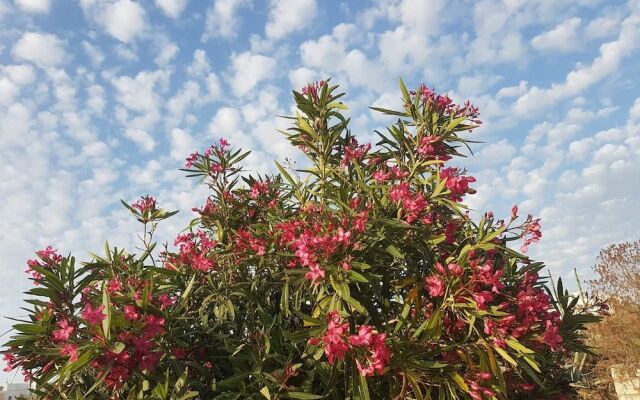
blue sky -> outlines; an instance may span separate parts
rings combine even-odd
[[[49,244],[82,258],[105,242],[132,247],[137,227],[119,204],[119,199],[134,200],[139,194],[153,194],[165,208],[183,210],[161,228],[160,238],[169,239],[185,225],[207,194],[178,172],[187,154],[221,137],[253,151],[246,168],[257,171],[273,170],[273,159],[299,158],[275,131],[286,123],[275,116],[293,113],[289,89],[330,76],[347,91],[353,130],[364,141],[374,139],[371,132],[390,121],[367,110],[369,105],[398,106],[397,78],[413,86],[423,82],[460,100],[469,98],[480,107],[485,125],[470,138],[485,142],[473,147],[475,156],[459,162],[479,180],[470,202],[475,209],[505,215],[513,204],[520,204],[520,211],[542,217],[543,241],[531,249],[532,256],[547,262],[553,274],[570,280],[574,266],[587,279],[599,248],[614,242],[638,239],[640,179],[640,1],[594,0],[469,0],[455,1],[433,0],[329,1],[301,0],[0,0],[0,235],[0,315],[18,315],[22,291],[30,286],[23,271],[33,251]],[[5,331],[10,323],[2,318],[0,328]]]

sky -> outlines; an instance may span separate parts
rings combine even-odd
[[[88,261],[90,251],[100,252],[105,241],[134,250],[138,225],[119,204],[149,193],[156,197],[163,208],[182,211],[161,225],[158,238],[170,241],[194,216],[190,209],[203,203],[207,192],[179,172],[187,155],[223,137],[235,146],[254,151],[246,161],[247,171],[274,171],[273,160],[301,159],[276,130],[288,126],[279,116],[294,113],[290,90],[329,76],[346,91],[352,130],[362,142],[375,140],[372,132],[394,122],[371,111],[368,106],[399,107],[398,78],[414,87],[423,82],[459,101],[469,99],[480,107],[484,125],[468,138],[483,142],[472,146],[473,156],[456,162],[476,178],[477,194],[468,197],[470,206],[479,212],[492,210],[498,216],[508,216],[511,206],[518,203],[521,213],[542,217],[543,240],[529,251],[532,257],[546,262],[554,276],[572,282],[574,267],[587,280],[600,248],[612,243],[640,239],[640,0],[383,0],[377,1],[247,0],[0,0],[0,316],[21,316],[22,292],[31,286],[23,270],[34,251],[51,244],[61,252]],[[8,330],[11,321],[0,318],[0,332]]]

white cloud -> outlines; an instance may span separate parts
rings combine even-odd
[[[640,35],[640,9],[636,14],[632,14],[623,21],[620,33],[616,40],[603,44],[600,48],[599,56],[588,66],[580,66],[567,74],[565,81],[561,83],[554,83],[548,88],[531,87],[528,92],[519,97],[514,106],[514,111],[521,116],[533,116],[537,111],[551,106],[563,99],[580,94],[584,90],[617,70],[622,60],[637,50],[639,43],[637,39]]]
[[[187,68],[187,72],[189,75],[197,77],[206,75],[211,69],[207,56],[206,51],[201,49],[195,49],[193,56],[193,60],[189,67]]]
[[[183,160],[190,154],[195,150],[195,143],[191,135],[183,130],[175,128],[171,132],[171,157],[176,160]]]
[[[232,54],[231,61],[232,74],[229,83],[232,88],[234,93],[238,96],[243,96],[255,88],[259,83],[272,77],[276,71],[276,61],[272,58],[262,55],[248,52],[237,54]]]
[[[86,54],[89,58],[91,62],[94,66],[99,66],[104,62],[105,58],[104,54],[96,47],[87,41],[83,41],[82,44],[84,50]]]
[[[97,23],[109,34],[118,40],[125,43],[130,43],[140,34],[145,30],[147,26],[145,9],[139,3],[131,0],[79,0],[85,16]]]
[[[120,41],[127,43],[131,41],[144,30],[146,25],[145,18],[145,11],[139,3],[128,0],[119,0],[107,7],[104,13],[104,18],[103,23],[107,32]]]
[[[165,43],[162,47],[158,55],[154,60],[155,64],[159,66],[164,66],[168,64],[177,56],[180,48],[173,43]]]
[[[251,0],[216,0],[207,11],[205,26],[205,30],[202,37],[202,41],[207,41],[213,38],[220,37],[228,39],[235,37],[240,24],[240,20],[237,14],[240,9],[251,5]]]
[[[552,52],[556,51],[563,52],[573,51],[580,47],[579,30],[582,22],[580,18],[573,17],[559,24],[553,29],[536,36],[531,41],[533,47],[542,52]]]
[[[236,108],[224,107],[217,110],[208,127],[208,131],[212,137],[226,137],[238,135],[240,129],[241,119],[240,114]]]
[[[17,60],[22,60],[31,62],[43,68],[60,64],[63,62],[65,55],[64,44],[58,37],[52,34],[33,32],[25,32],[13,47],[12,51],[13,57]]]
[[[308,83],[316,81],[320,79],[319,73],[311,69],[302,67],[296,69],[289,72],[288,77],[292,87],[296,90],[299,90],[303,87]]]
[[[640,97],[636,98],[632,106],[629,111],[629,117],[630,121],[635,122],[640,122]]]
[[[146,152],[150,152],[154,149],[156,144],[154,140],[149,133],[143,130],[137,129],[125,129],[125,136],[133,141],[138,144],[141,150]]]
[[[270,6],[269,18],[265,28],[266,37],[273,39],[280,39],[289,34],[308,26],[310,21],[314,20],[317,9],[317,5],[315,0],[272,0]]]
[[[87,88],[88,96],[87,105],[88,109],[97,114],[102,114],[104,110],[106,104],[105,95],[105,91],[103,87],[99,85],[95,84]]]
[[[51,0],[14,0],[15,4],[22,10],[26,12],[33,13],[48,13],[51,5]]]
[[[155,5],[162,10],[165,15],[174,19],[178,18],[185,8],[189,0],[155,0]]]
[[[168,71],[158,70],[156,71],[143,71],[137,74],[134,78],[127,76],[122,76],[112,79],[111,82],[115,88],[118,101],[126,107],[131,110],[139,112],[148,112],[157,110],[160,107],[161,99],[156,90],[166,85],[170,75]]]
[[[612,13],[605,15],[603,15],[595,19],[591,20],[585,28],[585,37],[592,39],[597,39],[611,36],[615,34],[619,29],[621,20],[621,16],[616,13]]]
[[[34,69],[29,65],[23,64],[18,65],[13,65],[1,66],[0,71],[11,79],[15,83],[18,85],[23,86],[32,84],[35,80],[36,75]]]

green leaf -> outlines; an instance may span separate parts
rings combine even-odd
[[[281,395],[281,397],[285,398],[298,399],[309,400],[320,399],[324,398],[324,396],[307,393],[301,392],[288,392]]]
[[[105,338],[110,340],[110,331],[112,314],[111,309],[111,303],[109,294],[107,290],[107,284],[104,282],[103,287],[102,305],[104,306],[104,310],[106,317],[102,322],[102,326]]]
[[[404,259],[405,256],[404,255],[394,244],[388,244],[385,248],[386,252],[396,258]]]
[[[495,346],[497,347],[494,347],[495,350],[501,357],[514,366],[516,366],[518,365],[516,361],[504,350],[502,348]]]

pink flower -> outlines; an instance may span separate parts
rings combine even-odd
[[[363,159],[371,148],[371,144],[359,145],[357,140],[353,137],[350,144],[344,148],[344,154],[340,164],[343,167],[347,166],[353,161],[359,162]]]
[[[257,199],[260,195],[268,193],[269,186],[269,182],[261,182],[255,181],[251,186],[251,188],[249,194],[252,199]]]
[[[552,321],[546,321],[546,329],[543,337],[544,341],[551,349],[555,351],[559,349],[563,341],[563,339],[560,333],[559,327],[553,324]]]
[[[358,335],[351,335],[349,338],[350,345],[367,347],[371,345],[373,334],[372,328],[367,325],[361,325],[358,330]]]
[[[444,295],[445,291],[445,283],[441,279],[434,275],[425,278],[425,287],[428,291],[429,295],[433,297],[440,297]]]
[[[389,173],[388,175],[384,170],[380,169],[372,173],[372,178],[378,183],[382,183],[386,181],[389,177]]]
[[[149,196],[145,196],[131,205],[131,207],[137,209],[142,214],[147,213],[145,212],[150,212],[156,209],[156,201],[153,197]]]
[[[65,319],[61,319],[63,320],[58,321],[57,326],[58,324],[59,329],[52,331],[54,341],[64,341],[68,340],[70,336],[73,332],[75,328],[69,324],[69,322]]]
[[[478,309],[482,310],[486,310],[488,308],[488,304],[494,299],[494,295],[492,292],[486,291],[481,291],[483,292],[475,293],[473,295],[474,299],[476,302]]]
[[[191,168],[197,160],[200,155],[197,151],[195,152],[190,154],[186,159],[184,167],[187,168]]]
[[[160,334],[164,332],[164,326],[165,322],[164,318],[152,315],[147,315],[145,319],[145,326],[143,330],[144,335],[148,337],[154,336]]]
[[[5,368],[3,368],[4,373],[5,372],[9,372],[16,368],[16,358],[14,354],[10,353],[4,353],[3,358],[3,359],[6,364]]]
[[[60,351],[60,355],[68,355],[69,357],[69,361],[74,363],[77,359],[77,350],[75,346],[71,344],[65,344]]]
[[[140,316],[140,315],[137,311],[136,307],[132,305],[125,305],[123,310],[125,319],[130,320],[128,321],[133,321],[137,320]]]
[[[116,278],[115,277],[108,281],[108,287],[107,289],[109,294],[113,294],[114,293],[122,290],[122,285],[120,281]]]
[[[329,364],[332,365],[338,360],[342,360],[347,352],[350,350],[349,344],[347,340],[348,330],[348,323],[344,322],[338,313],[334,311],[327,313],[327,329],[322,339],[325,346],[325,353],[327,356]],[[311,338],[308,344],[315,345],[319,345],[321,341],[312,339]]]
[[[176,297],[170,297],[168,294],[164,293],[158,297],[158,301],[162,304],[161,305],[160,309],[162,310],[167,308],[171,306],[175,303],[176,299]]]
[[[104,305],[100,305],[97,309],[92,309],[91,303],[86,303],[84,308],[82,312],[82,318],[90,325],[95,325],[106,319],[106,315],[103,313]]]
[[[476,181],[474,177],[461,176],[457,168],[446,168],[442,170],[440,175],[442,179],[446,181],[446,187],[450,192],[450,199],[457,202],[462,201],[462,196],[468,193],[472,194],[476,191],[473,189],[469,188],[469,184]]]
[[[129,377],[129,370],[125,367],[117,365],[111,368],[104,381],[108,388],[116,390],[120,388]]]
[[[305,278],[315,284],[319,283],[318,280],[321,280],[325,278],[325,271],[317,264],[313,264],[309,266],[309,271],[305,274]]]

